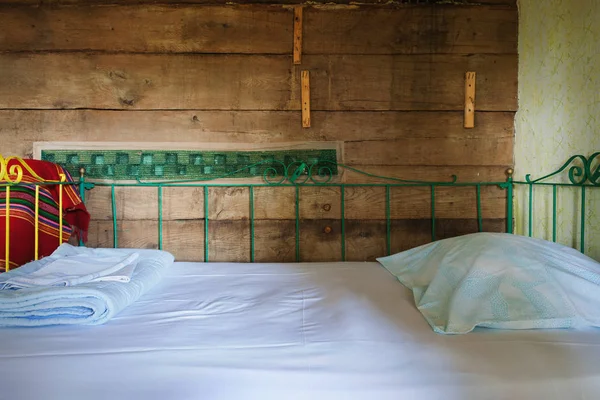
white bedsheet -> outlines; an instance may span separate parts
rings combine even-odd
[[[0,329],[0,399],[23,400],[117,399],[170,400],[205,399],[420,399],[600,399],[600,330],[574,331],[508,331],[478,330],[467,335],[445,336],[434,333],[414,306],[410,292],[377,263],[273,264],[222,264],[176,263],[161,283],[106,325],[90,327],[84,326]]]

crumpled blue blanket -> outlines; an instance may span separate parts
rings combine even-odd
[[[159,282],[168,268],[173,264],[174,258],[170,253],[158,250],[136,249],[93,249],[63,244],[48,258],[29,263],[21,267],[0,275],[0,285],[15,276],[21,276],[40,269],[51,259],[55,260],[58,256],[89,255],[91,260],[106,257],[124,256],[133,252],[139,253],[138,263],[129,282],[90,282],[72,286],[55,286],[0,290],[0,326],[36,326],[76,324],[83,325],[96,325],[105,323],[136,300]]]

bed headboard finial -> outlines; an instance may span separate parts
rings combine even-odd
[[[506,171],[506,173],[509,178],[512,177],[513,173],[514,173],[514,169],[512,168],[508,168]]]

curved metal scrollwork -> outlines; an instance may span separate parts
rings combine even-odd
[[[23,175],[23,170],[22,165],[24,165],[23,160],[17,157],[9,157],[5,158],[0,155],[0,182],[4,182],[9,183],[16,184],[21,182]],[[15,160],[19,163],[14,164],[9,167],[8,165],[11,160]]]
[[[67,181],[67,176],[64,174],[59,174],[60,180],[58,181],[45,179],[37,174],[27,163],[26,161],[21,158],[16,156],[4,157],[0,154],[0,183],[9,184],[18,184],[22,182],[24,170],[28,172],[29,176],[36,179],[38,182],[51,183],[63,183]],[[15,161],[10,167],[9,165],[11,161]]]
[[[286,179],[288,184],[293,184],[300,185],[304,184],[325,185],[331,182],[338,173],[340,169],[345,169],[364,176],[398,183],[415,184],[454,184],[457,180],[457,175],[452,175],[450,180],[441,182],[437,181],[432,181],[410,180],[384,176],[370,173],[342,164],[329,161],[320,161],[316,163],[310,164],[300,161],[295,161],[284,167],[285,173],[285,179],[275,182],[265,179],[265,182],[269,184],[282,184]]]
[[[526,175],[525,179],[527,183],[536,183],[560,174],[568,168],[568,180],[574,185],[583,185],[588,184],[596,186],[600,186],[600,152],[597,152],[586,158],[584,155],[575,155],[571,157],[556,171],[537,179],[531,179],[530,173]]]

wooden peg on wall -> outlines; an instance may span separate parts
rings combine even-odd
[[[293,64],[301,64],[302,46],[303,24],[303,9],[300,5],[294,8],[294,33],[293,56]]]
[[[475,98],[476,72],[467,72],[465,80],[465,99],[464,122],[464,128],[474,128],[475,110]]]
[[[302,128],[308,128],[311,126],[310,111],[310,88],[309,71],[301,71],[301,91],[302,113]]]

